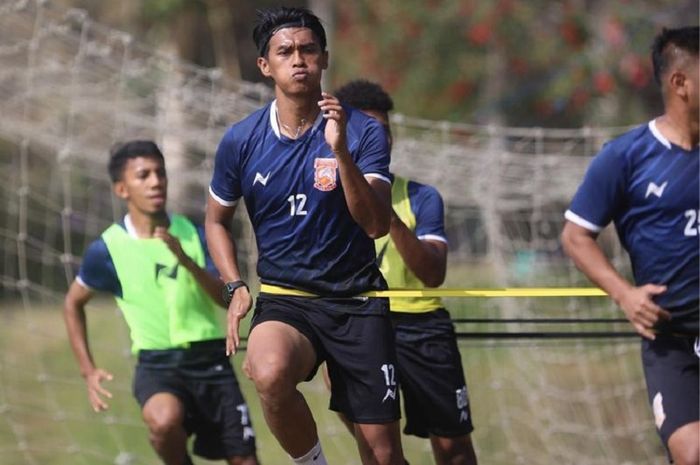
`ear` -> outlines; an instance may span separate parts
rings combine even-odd
[[[683,98],[687,97],[688,93],[687,85],[689,82],[685,73],[679,70],[675,70],[668,76],[669,89],[671,93],[680,97]]]
[[[269,64],[266,58],[264,57],[258,57],[257,60],[257,65],[261,72],[263,76],[267,77],[271,77],[271,74]]]
[[[113,190],[116,196],[120,198],[125,200],[128,199],[128,190],[124,182],[120,180],[120,181],[115,182],[113,185]]]
[[[329,56],[328,51],[323,51],[320,59],[321,69],[325,70],[328,69],[329,61]]]

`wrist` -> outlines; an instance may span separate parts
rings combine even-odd
[[[245,287],[246,290],[249,290],[248,285],[243,280],[239,279],[239,280],[230,281],[225,284],[222,291],[222,295],[224,302],[228,305],[231,301],[235,292],[240,288]]]

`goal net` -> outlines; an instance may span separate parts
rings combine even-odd
[[[63,294],[74,277],[84,249],[104,228],[124,214],[124,208],[113,198],[106,170],[108,151],[113,142],[140,137],[157,140],[165,153],[170,181],[170,208],[201,222],[216,145],[226,128],[272,98],[265,86],[225,79],[217,70],[198,68],[138,43],[128,35],[97,24],[81,11],[60,9],[45,1],[5,0],[0,7],[0,329],[0,463],[8,465],[42,464],[127,464],[156,463],[130,389],[133,360],[125,326],[111,299],[98,299],[87,309],[91,346],[99,365],[115,373],[110,411],[94,415],[88,405],[84,384],[73,361],[61,316]],[[447,299],[457,325],[475,422],[474,443],[483,462],[502,465],[568,463],[599,465],[649,463],[664,458],[647,403],[636,338],[614,337],[630,329],[623,323],[598,321],[620,317],[606,298],[501,299]],[[602,143],[625,128],[563,130],[474,126],[394,116],[393,172],[436,186],[445,198],[450,249],[448,287],[589,286],[563,255],[558,240],[565,208],[589,161]],[[326,453],[333,464],[358,463],[355,445],[328,408],[328,395],[319,380],[302,386],[315,414]],[[241,357],[233,359],[251,408],[263,463],[284,463],[288,460],[266,428],[252,386],[240,373]],[[256,249],[245,215],[238,213],[234,229],[245,274],[253,282]],[[407,438],[404,446],[411,463],[431,463],[428,442]],[[611,230],[606,230],[601,240],[617,267],[627,269],[627,262]],[[571,333],[604,333],[605,337],[571,337]]]

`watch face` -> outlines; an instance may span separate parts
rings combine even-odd
[[[239,281],[227,282],[223,289],[223,298],[228,305],[231,301],[235,290],[241,287],[248,287],[243,280],[237,280]]]

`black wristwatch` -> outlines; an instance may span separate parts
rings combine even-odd
[[[246,287],[247,290],[248,288],[247,284],[242,280],[237,280],[235,281],[227,282],[224,286],[222,293],[222,297],[227,305],[231,302],[235,290],[241,287]]]

